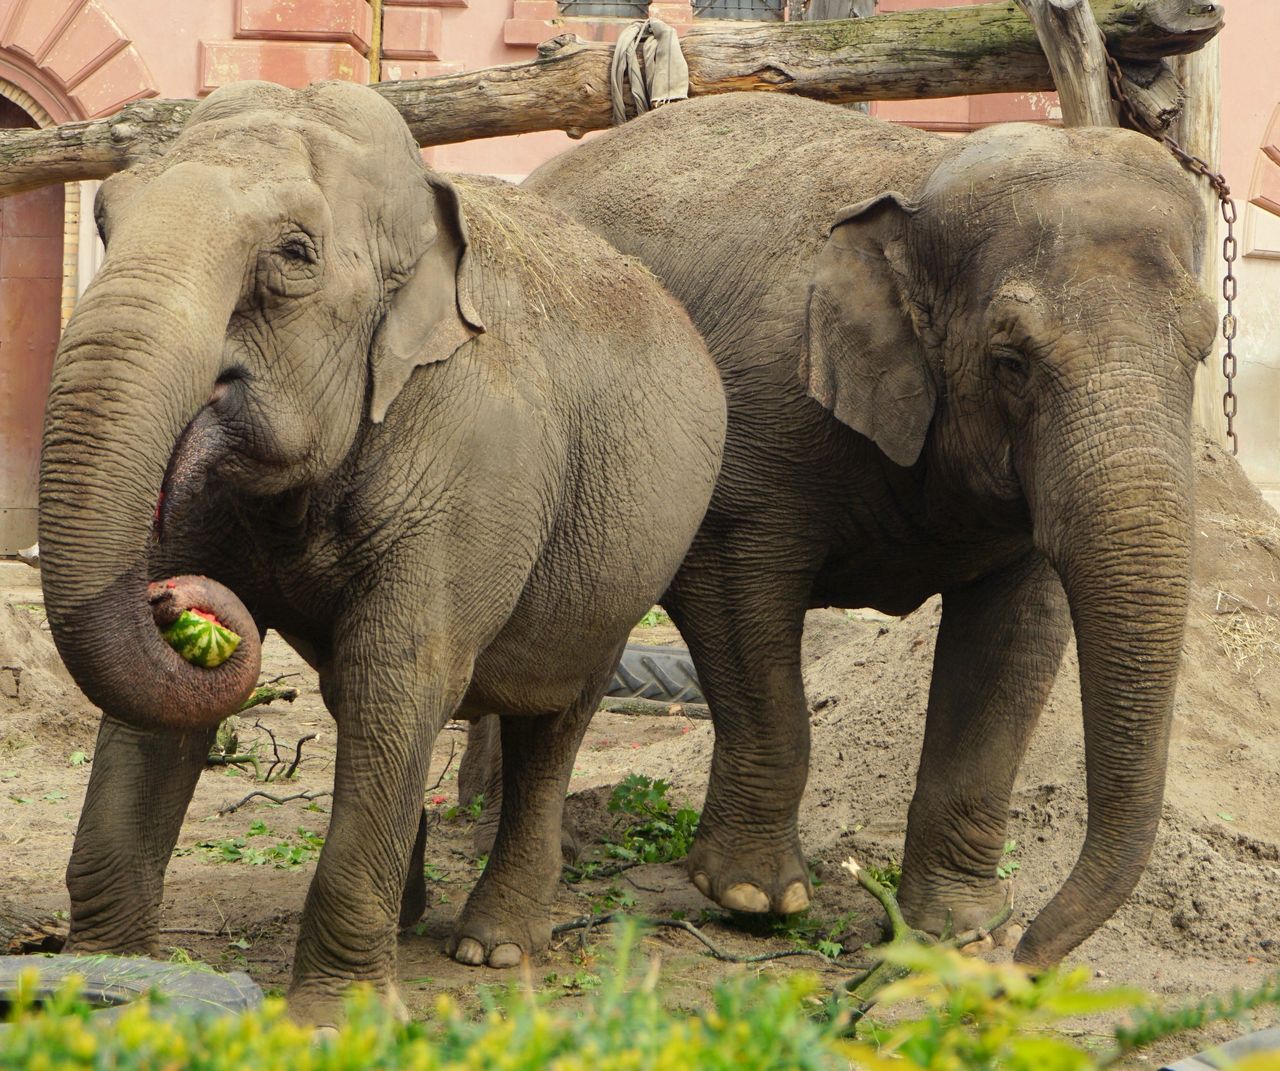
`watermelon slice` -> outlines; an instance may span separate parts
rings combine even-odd
[[[221,624],[215,616],[204,611],[188,609],[183,611],[171,625],[161,631],[163,638],[186,661],[202,668],[213,669],[229,659],[241,643],[241,637]]]

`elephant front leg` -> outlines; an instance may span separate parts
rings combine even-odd
[[[66,875],[71,904],[70,932],[65,952],[155,955],[159,949],[159,930],[165,871],[200,774],[213,741],[215,730],[178,735],[141,731],[105,716],[101,723],[87,792]]]
[[[1010,800],[1018,768],[1057,671],[1070,632],[1065,597],[1055,573],[1037,552],[1011,566],[965,587],[944,593],[942,618],[936,647],[922,757],[909,815],[899,900],[908,921],[920,929],[941,934],[949,922],[958,932],[980,926],[999,912],[1007,893],[996,873],[1005,843]]]
[[[561,836],[565,798],[576,753],[605,686],[604,676],[592,684],[568,710],[551,716],[502,716],[500,752],[502,795],[500,820],[488,863],[457,921],[447,949],[457,961],[476,966],[511,967],[523,957],[545,948],[551,939],[550,912],[561,870]]]
[[[438,638],[417,643],[387,643],[385,630],[349,625],[341,631],[345,638],[332,663],[321,670],[322,692],[338,728],[333,805],[327,839],[306,900],[288,1000],[291,1017],[319,1027],[340,1024],[344,992],[355,982],[371,984],[395,1011],[402,1011],[395,985],[397,931],[409,869],[420,824],[431,749],[439,728],[457,707],[469,679],[471,663]]]
[[[712,716],[715,733],[709,785],[696,839],[687,861],[688,872],[699,891],[725,908],[743,912],[788,914],[804,910],[810,903],[811,886],[798,832],[798,809],[807,779],[810,746],[809,717],[801,676],[800,651],[806,597],[813,577],[773,573],[742,585],[743,568],[720,569],[700,562],[687,578],[683,573],[663,600],[689,645]],[[803,560],[804,548],[796,548],[794,560]]]

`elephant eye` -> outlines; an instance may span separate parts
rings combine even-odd
[[[1011,346],[999,345],[992,348],[991,355],[996,368],[1001,372],[1024,378],[1028,376],[1030,371],[1029,360],[1023,351]]]
[[[283,242],[278,251],[285,259],[302,263],[313,264],[318,263],[318,255],[314,245],[309,236],[302,234],[292,235]]]
[[[258,262],[258,276],[260,285],[267,291],[280,297],[300,297],[314,292],[321,284],[320,258],[315,242],[304,232],[294,230],[276,244],[260,250]]]

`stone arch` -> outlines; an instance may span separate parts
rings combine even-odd
[[[104,0],[0,0],[0,76],[28,93],[56,123],[95,117],[113,112],[129,101],[158,95],[158,88],[138,49],[108,11]]]

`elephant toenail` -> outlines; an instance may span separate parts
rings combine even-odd
[[[770,905],[769,899],[766,893],[757,886],[747,883],[738,883],[729,888],[720,901],[721,905],[731,910],[749,913],[768,913]]]
[[[472,966],[479,966],[485,963],[485,954],[482,944],[471,938],[462,938],[458,943],[454,953],[454,960]]]
[[[523,957],[523,952],[519,945],[511,943],[505,943],[496,947],[489,958],[489,965],[494,968],[506,968],[518,965]]]
[[[700,893],[709,898],[713,898],[711,882],[705,873],[699,872],[693,875],[692,879],[693,883]]]
[[[802,882],[793,882],[786,890],[779,905],[779,914],[792,914],[808,909],[810,902],[808,892]]]

